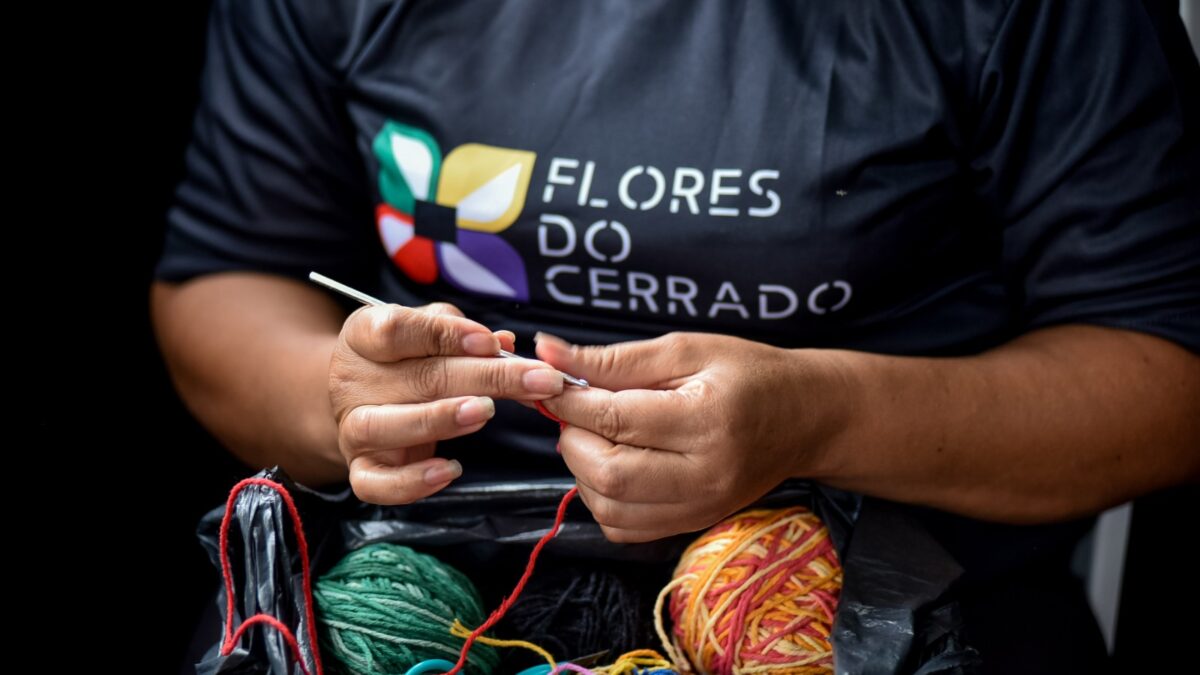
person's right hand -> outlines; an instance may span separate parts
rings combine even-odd
[[[562,376],[541,361],[494,358],[500,348],[513,349],[514,334],[506,331],[495,332],[465,317],[454,306],[440,303],[416,309],[390,305],[361,308],[347,317],[331,360],[329,386],[333,413],[338,424],[339,447],[348,464],[350,485],[361,500],[381,504],[409,503],[442,489],[463,472],[457,461],[434,457],[435,442],[479,431],[495,413],[493,397],[530,401],[544,399],[563,392]]]

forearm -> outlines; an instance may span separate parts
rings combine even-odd
[[[320,483],[345,478],[346,466],[338,451],[336,425],[331,411],[328,392],[329,361],[345,314],[320,291],[283,278],[254,274],[234,273],[206,276],[180,285],[155,283],[151,299],[155,329],[168,367],[182,398],[194,415],[238,457],[253,467],[279,464],[301,482]]]
[[[1200,478],[1200,357],[1164,340],[1133,332],[1081,326],[1066,326],[1037,331],[978,356],[961,358],[902,358],[841,351],[828,353],[847,398],[829,397],[829,404],[843,407],[845,424],[801,471],[836,486],[903,502],[922,504],[979,518],[1012,522],[1035,522],[1062,519],[1091,513],[1160,487]]]

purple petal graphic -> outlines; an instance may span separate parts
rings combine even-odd
[[[528,301],[529,295],[524,264],[518,252],[499,236],[460,228],[457,233],[457,244],[439,243],[437,248],[440,268],[445,279],[454,286],[464,291],[508,298],[518,301]]]

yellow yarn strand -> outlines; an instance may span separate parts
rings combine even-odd
[[[784,528],[792,523],[791,519],[785,518],[760,531],[748,529],[723,547],[720,538],[709,546],[724,548],[724,553],[711,563],[695,595],[699,597],[707,596],[720,573],[730,561],[746,552],[756,544],[760,537],[764,537],[779,529]],[[702,607],[706,620],[698,637],[693,634],[687,635],[687,644],[710,645],[718,654],[723,656],[725,652],[716,635],[716,624],[730,604],[742,594],[748,585],[773,568],[763,569],[748,581],[740,588],[725,596],[720,605],[710,611],[707,607]],[[739,516],[745,518],[767,517],[770,511],[749,511]],[[775,563],[775,567],[787,562],[786,558]],[[758,553],[766,551],[754,551]]]
[[[668,669],[672,667],[671,662],[652,649],[641,649],[622,654],[611,664],[591,670],[597,675],[633,675],[641,669]],[[476,641],[493,647],[522,648],[535,652],[547,662],[552,672],[558,663],[549,651],[542,647],[529,641],[497,639],[486,636],[479,636]],[[465,639],[471,634],[471,630],[455,619],[450,627],[450,632],[453,636]]]
[[[482,635],[476,638],[476,642],[495,647],[518,648],[523,648],[534,652],[546,660],[552,671],[558,664],[549,651],[540,646],[528,641],[520,640],[508,640],[492,638]],[[466,639],[472,632],[456,618],[450,628],[450,633],[456,637]]]
[[[690,663],[676,644],[673,638],[668,637],[663,621],[663,609],[666,599],[674,589],[683,584],[698,579],[696,575],[689,574],[677,577],[670,582],[660,591],[654,606],[654,623],[656,632],[663,647],[676,669],[683,673],[691,670]]]
[[[640,649],[623,654],[610,665],[592,670],[598,675],[631,675],[641,669],[671,669],[671,663],[656,651],[649,649]]]

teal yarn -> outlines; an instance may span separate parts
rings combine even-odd
[[[329,672],[347,675],[396,675],[406,673],[412,666],[429,659],[446,659],[452,662],[458,658],[464,640],[449,633],[455,617],[469,628],[480,625],[485,619],[482,602],[475,587],[465,575],[433,557],[399,545],[381,543],[367,546],[350,553],[314,584],[313,593],[322,654]],[[500,659],[494,648],[476,642],[470,653],[466,670],[473,675],[490,675],[496,668]]]

